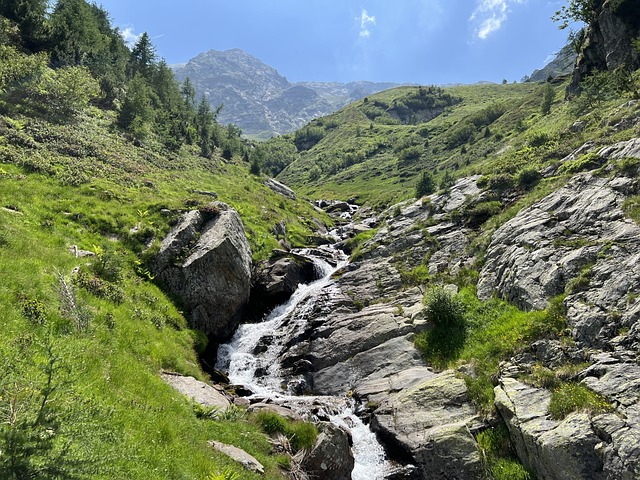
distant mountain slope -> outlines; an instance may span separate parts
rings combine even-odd
[[[173,66],[176,78],[181,81],[189,77],[199,95],[206,95],[213,106],[225,105],[218,118],[221,123],[232,123],[237,125],[247,134],[265,137],[291,132],[304,125],[312,119],[332,113],[353,101],[377,92],[398,86],[392,83],[356,82],[347,83],[329,82],[309,82],[291,83],[274,68],[265,64],[258,59],[239,49],[223,51],[212,50],[200,54],[192,59],[186,64]]]
[[[554,78],[563,75],[569,75],[573,70],[576,62],[577,54],[572,45],[567,44],[557,53],[553,60],[541,69],[534,71],[529,78],[528,81],[533,82],[546,81],[549,77]]]

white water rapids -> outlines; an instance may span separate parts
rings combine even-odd
[[[310,313],[319,301],[319,294],[331,288],[331,275],[346,264],[346,260],[342,257],[334,267],[322,258],[308,255],[312,258],[321,276],[320,280],[304,285],[299,285],[289,301],[277,307],[260,323],[241,325],[230,342],[219,347],[217,369],[228,371],[228,376],[233,383],[245,385],[257,395],[278,399],[280,404],[301,405],[322,404],[332,423],[347,428],[352,433],[355,464],[351,480],[383,480],[388,467],[384,451],[374,433],[353,413],[353,402],[345,397],[327,397],[295,396],[288,393],[282,386],[278,358],[292,332],[301,331],[305,326]],[[256,349],[260,344],[262,348]]]

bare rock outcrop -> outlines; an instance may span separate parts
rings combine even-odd
[[[192,327],[202,331],[218,340],[229,339],[237,327],[249,299],[251,282],[251,252],[240,217],[235,210],[220,202],[215,202],[201,211],[196,210],[186,213],[163,241],[153,267],[153,271],[162,287],[178,298],[187,312]]]
[[[612,1],[608,0],[599,0],[593,4],[597,8],[594,20],[588,28],[573,73],[571,83],[566,91],[571,95],[579,92],[579,85],[581,80],[595,71],[612,71],[619,67],[636,68],[640,65],[640,55],[633,47],[632,40],[638,37],[640,30],[640,22],[638,15],[638,6],[635,0]]]
[[[351,443],[350,434],[343,429],[329,422],[321,422],[318,424],[319,434],[314,446],[304,457],[301,463],[301,468],[312,478],[323,478],[335,480],[351,480],[351,474],[355,463],[353,453],[351,449]]]
[[[469,429],[480,422],[469,399],[464,380],[457,378],[453,371],[446,371],[425,380],[410,388],[405,389],[383,401],[373,414],[372,427],[390,444],[404,452],[421,471],[422,477],[432,479],[445,478],[455,480],[482,478],[482,465],[476,442]]]

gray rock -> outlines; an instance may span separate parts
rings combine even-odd
[[[292,410],[286,407],[280,405],[263,403],[255,403],[250,406],[248,410],[250,413],[267,412],[275,413],[287,419],[295,421],[301,421],[302,417],[298,414]]]
[[[487,299],[495,293],[525,309],[541,309],[546,307],[549,298],[563,292],[570,281],[580,275],[583,268],[594,262],[588,284],[567,298],[566,303],[577,339],[590,344],[601,344],[601,336],[611,338],[611,332],[601,331],[610,320],[609,310],[621,309],[620,300],[635,288],[640,280],[640,272],[636,264],[640,247],[640,229],[636,224],[625,219],[621,206],[626,197],[612,188],[608,179],[596,177],[588,173],[575,176],[565,187],[548,196],[533,206],[523,210],[494,233],[478,283],[478,294],[481,299]]]
[[[312,260],[306,257],[292,253],[286,253],[282,257],[262,262],[256,267],[253,274],[250,301],[250,311],[249,316],[257,320],[274,307],[287,301],[295,291],[299,285],[309,283],[318,278],[318,273]]]
[[[280,182],[272,178],[268,178],[265,182],[266,186],[276,193],[291,199],[294,200],[296,199],[296,195],[294,191],[287,186]]]
[[[223,453],[235,461],[239,462],[245,468],[250,471],[260,474],[264,474],[264,467],[258,460],[243,450],[234,446],[215,441],[210,441],[209,445],[215,449]]]
[[[206,407],[215,407],[225,411],[231,404],[229,398],[225,395],[223,389],[215,387],[191,377],[174,374],[162,373],[161,378],[180,393],[190,398],[194,401]]]
[[[457,180],[447,193],[433,198],[432,203],[439,209],[447,213],[460,208],[470,199],[479,195],[481,191],[477,184],[477,182],[481,175],[468,176]]]
[[[351,443],[350,434],[341,428],[329,422],[321,422],[318,424],[319,434],[314,446],[304,457],[301,463],[301,468],[312,478],[338,480],[350,480],[352,471],[355,463],[353,453],[351,449]]]
[[[593,430],[587,414],[579,413],[572,414],[562,421],[556,421],[549,418],[548,411],[551,395],[548,391],[527,386],[512,378],[502,378],[500,386],[495,388],[496,406],[506,423],[520,460],[542,480],[587,479],[599,480],[607,478],[603,470],[603,463],[596,448],[600,440]]]
[[[162,287],[179,298],[187,311],[192,327],[222,340],[229,339],[238,326],[242,314],[249,300],[251,277],[251,252],[241,220],[236,211],[219,202],[214,202],[211,207],[220,210],[218,215],[208,214],[204,215],[197,211],[191,211],[184,215],[163,241],[152,269]]]
[[[456,377],[454,372],[448,371],[432,377],[410,388],[405,389],[383,401],[373,414],[372,427],[391,444],[402,450],[421,470],[423,478],[443,478],[463,480],[482,477],[482,467],[476,442],[469,429],[478,419],[468,397],[465,382]]]

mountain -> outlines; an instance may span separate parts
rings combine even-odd
[[[347,83],[331,82],[307,82],[291,83],[274,68],[265,64],[255,57],[239,49],[222,51],[211,50],[197,55],[186,64],[173,66],[176,78],[181,81],[189,77],[199,95],[205,95],[214,108],[224,105],[217,119],[224,124],[233,123],[240,127],[245,134],[266,138],[279,134],[289,133],[303,126],[312,119],[329,114],[353,101],[374,93],[398,86],[394,83],[356,82]]]
[[[545,81],[549,78],[555,78],[562,75],[567,75],[572,72],[576,62],[577,54],[572,45],[567,44],[557,53],[553,60],[543,67],[542,69],[536,70],[530,75],[528,81],[535,82]]]

